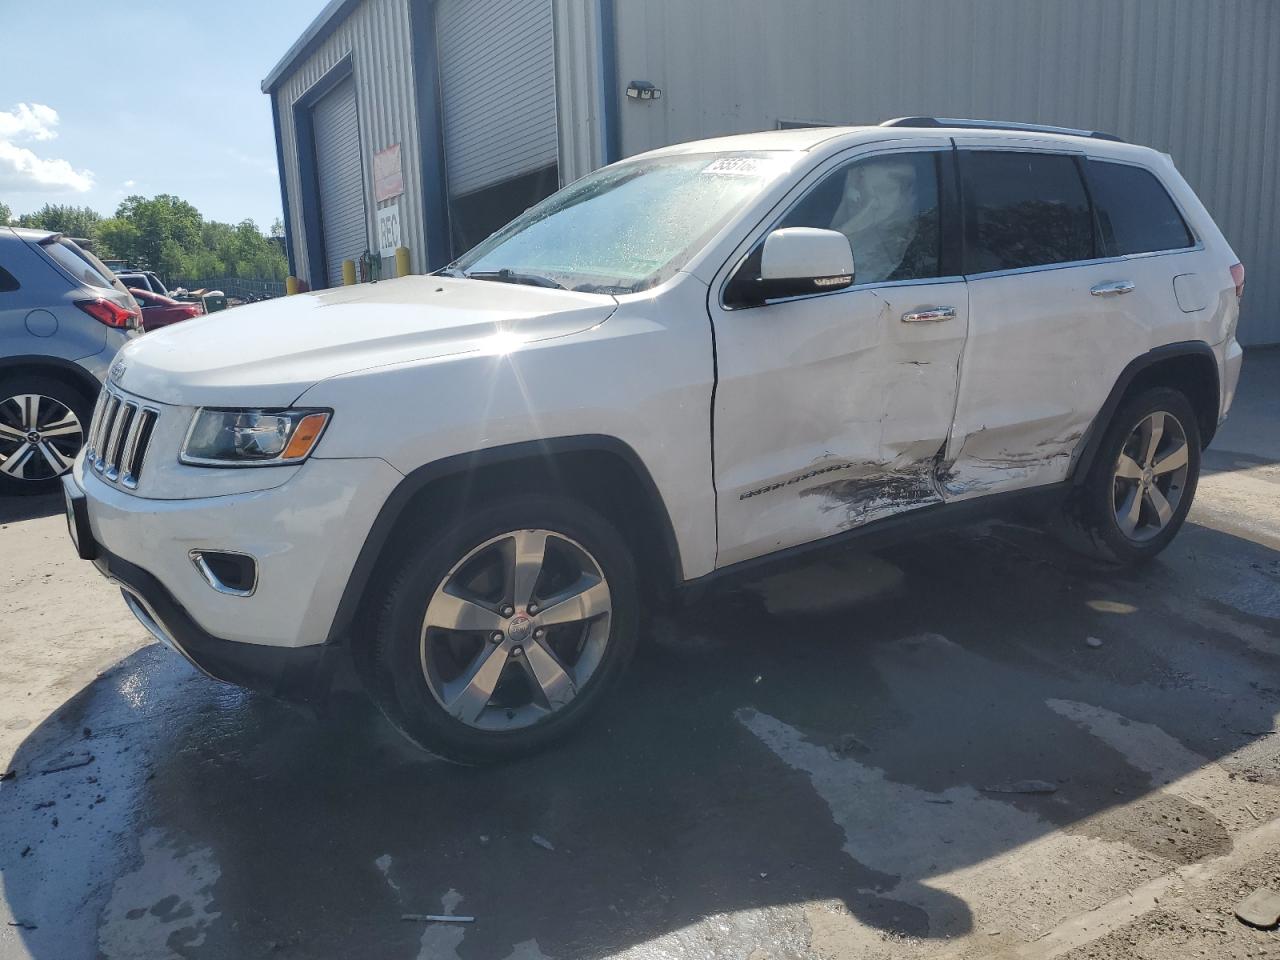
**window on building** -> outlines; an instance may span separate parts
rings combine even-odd
[[[1094,241],[1089,200],[1075,161],[1071,156],[1013,151],[961,150],[960,157],[965,213],[966,247],[966,272],[971,274],[1093,259]]]
[[[805,196],[778,226],[783,227],[812,227],[836,230],[848,237],[854,256],[855,283],[860,284],[939,277],[941,230],[937,153],[919,152],[879,156],[856,161],[835,170]]]
[[[1089,183],[1105,253],[1114,256],[1181,249],[1194,245],[1194,240],[1178,209],[1161,183],[1149,171],[1127,164],[1090,160],[1087,165]]]

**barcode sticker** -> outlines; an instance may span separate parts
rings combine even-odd
[[[714,160],[705,167],[702,172],[709,175],[730,176],[760,176],[769,172],[777,166],[777,162],[772,160],[760,157],[722,157]]]

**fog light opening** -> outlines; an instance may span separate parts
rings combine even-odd
[[[224,594],[243,597],[251,596],[256,589],[258,572],[256,560],[251,556],[238,552],[192,549],[189,555],[198,572],[213,589]]]

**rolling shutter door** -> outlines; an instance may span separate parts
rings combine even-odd
[[[329,286],[341,285],[342,280],[341,262],[347,259],[357,260],[369,248],[354,81],[349,77],[316,103],[312,114],[327,281]]]
[[[446,166],[450,194],[455,197],[556,164],[558,158],[552,0],[441,0],[437,9],[437,32],[442,91]]]

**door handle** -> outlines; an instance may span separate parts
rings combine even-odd
[[[905,323],[926,322],[938,322],[955,319],[957,311],[952,307],[943,306],[924,309],[919,311],[904,313],[900,320]]]
[[[1096,285],[1091,288],[1090,292],[1092,296],[1107,297],[1118,296],[1132,292],[1135,288],[1135,284],[1131,281],[1115,281],[1101,283]]]

